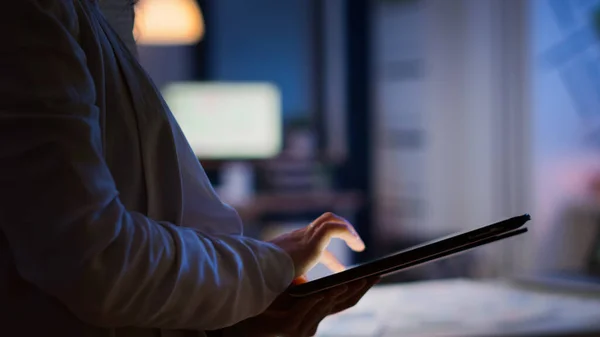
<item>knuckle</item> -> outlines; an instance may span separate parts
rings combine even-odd
[[[334,222],[326,222],[328,223],[324,223],[323,226],[326,229],[332,229],[344,228],[348,227],[344,224],[342,224]]]
[[[325,212],[323,215],[323,217],[328,218],[333,218],[337,216],[334,213],[330,212]]]

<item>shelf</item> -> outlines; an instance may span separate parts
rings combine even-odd
[[[352,211],[358,209],[363,203],[363,199],[361,194],[353,191],[343,192],[330,192],[317,191],[313,192],[289,193],[267,193],[256,195],[251,202],[242,206],[235,206],[236,209],[244,221],[254,220],[267,214],[278,213],[294,213],[323,212],[328,211],[335,212]]]

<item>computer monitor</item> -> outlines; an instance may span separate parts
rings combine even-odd
[[[164,88],[163,93],[165,99],[197,157],[209,160],[266,159],[276,156],[282,149],[282,119],[281,96],[277,87],[268,83],[234,83],[186,82],[184,83],[173,83]]]

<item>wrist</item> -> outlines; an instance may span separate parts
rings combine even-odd
[[[295,263],[292,257],[284,248],[273,242],[264,242],[264,244],[270,247],[269,260],[272,263],[280,276],[277,281],[270,284],[269,288],[279,295],[281,293],[287,289],[296,276],[296,270]]]

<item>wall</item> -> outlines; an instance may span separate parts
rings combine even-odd
[[[193,55],[194,51],[194,47],[190,46],[138,46],[138,57],[142,65],[152,78],[158,88],[163,89],[165,85],[171,82],[182,81],[190,81],[194,80],[193,76],[195,68]]]
[[[425,192],[427,176],[425,172],[425,156],[428,149],[428,131],[424,116],[424,103],[426,96],[424,89],[425,74],[424,27],[424,1],[391,2],[387,1],[374,1],[374,16],[372,29],[373,43],[372,69],[373,73],[373,115],[375,128],[373,143],[374,214],[378,229],[375,233],[379,240],[394,242],[398,237],[429,235],[426,220],[426,205]]]
[[[211,40],[209,60],[211,67],[208,72],[213,79],[223,81],[270,81],[278,85],[282,93],[283,109],[286,117],[295,117],[312,112],[312,58],[310,1],[302,0],[256,0],[250,1],[228,0],[213,0],[210,5],[211,23],[209,29],[213,29]]]
[[[569,204],[583,202],[587,195],[587,185],[590,175],[600,171],[598,140],[589,141],[589,135],[597,129],[600,112],[600,54],[599,41],[591,29],[591,9],[599,4],[598,0],[583,1],[531,0],[531,14],[533,94],[534,133],[535,210],[537,231],[536,236],[536,270],[561,269],[569,264],[560,248],[563,227],[572,225],[571,221],[564,221],[563,213]]]
[[[531,170],[531,115],[529,84],[531,80],[529,65],[528,12],[527,2],[520,0],[427,0],[426,5],[426,60],[428,77],[426,87],[426,119],[429,135],[426,170],[428,177],[427,197],[429,202],[428,222],[430,226],[450,230],[465,230],[531,211],[532,202],[530,178]],[[516,273],[526,267],[523,257],[529,255],[527,238],[520,237],[476,250],[481,257],[478,273],[484,276],[496,276]]]
[[[277,85],[281,89],[285,118],[302,117],[312,112],[312,55],[310,2],[302,0],[257,0],[249,1],[227,0],[210,0],[207,9],[207,33],[210,37],[208,49],[208,60],[209,68],[207,74],[211,80],[222,81],[269,81]],[[140,60],[160,89],[170,81],[182,81],[193,80],[194,66],[193,47],[181,46],[140,46],[139,51]]]
[[[573,265],[569,255],[561,251],[564,228],[572,224],[561,220],[566,207],[573,203],[585,203],[589,196],[586,185],[592,175],[600,172],[600,44],[590,25],[593,7],[600,5],[599,0],[421,0],[420,5],[420,20],[416,23],[399,10],[401,5],[381,1],[380,20],[395,24],[379,31],[379,59],[423,58],[423,84],[420,88],[413,79],[410,85],[391,82],[389,69],[385,70],[387,90],[378,83],[376,110],[379,128],[375,133],[382,138],[396,129],[413,126],[421,130],[423,137],[421,152],[425,158],[423,163],[415,155],[406,162],[407,149],[383,149],[381,141],[375,144],[382,153],[377,177],[381,200],[390,204],[387,209],[411,208],[398,197],[407,186],[401,180],[417,176],[410,168],[420,164],[425,193],[422,199],[425,210],[419,221],[407,221],[405,214],[397,213],[382,224],[385,236],[392,237],[411,233],[431,237],[451,231],[469,228],[523,212],[532,212],[533,220],[527,237],[480,250],[491,268],[482,274],[528,272],[564,268]],[[423,46],[402,38],[408,30],[413,37],[422,36]],[[406,110],[419,113],[421,120],[407,117]],[[420,196],[414,184],[408,187],[408,194]],[[415,105],[415,96],[425,104]],[[581,242],[572,242],[569,247],[575,247]]]
[[[374,59],[381,63],[377,68],[375,88],[376,133],[375,151],[380,152],[376,180],[379,204],[388,203],[387,219],[377,221],[384,235],[391,239],[411,235],[425,239],[469,229],[530,211],[532,202],[530,193],[531,151],[530,86],[527,2],[520,0],[420,0],[412,4],[378,1],[380,21],[390,23],[386,28],[375,28],[380,43]],[[522,268],[519,263],[525,253],[520,249],[528,244],[521,239],[476,250],[484,259],[477,273],[488,276],[510,273]]]

